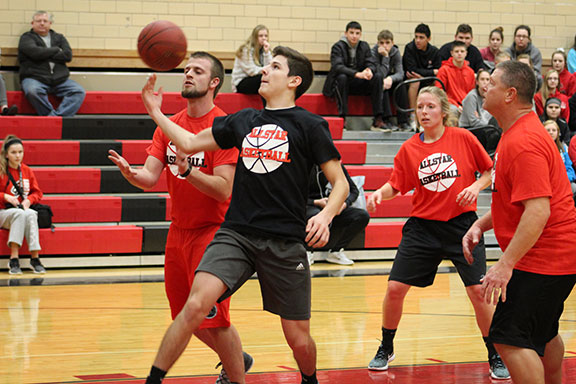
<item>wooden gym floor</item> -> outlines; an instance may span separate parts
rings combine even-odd
[[[20,277],[11,277],[3,270],[0,275],[0,383],[143,383],[163,334],[171,321],[162,283],[162,269],[136,269],[64,271],[51,270],[42,278],[27,271]],[[401,324],[395,340],[396,359],[387,372],[370,372],[365,368],[379,346],[381,308],[390,262],[358,262],[348,269],[322,263],[314,264],[312,332],[318,347],[318,375],[321,383],[406,383],[413,384],[436,383],[490,383],[485,349],[463,287],[457,275],[447,264],[442,266],[433,286],[425,289],[413,289],[408,295]],[[244,349],[255,357],[255,364],[247,378],[247,383],[300,383],[296,365],[284,340],[277,317],[261,310],[261,300],[257,280],[250,280],[232,299],[232,318],[241,335]],[[216,355],[194,339],[170,373],[167,383],[213,384],[219,371],[214,368],[218,361]],[[567,301],[559,329],[566,345],[564,383],[576,383],[576,292]]]

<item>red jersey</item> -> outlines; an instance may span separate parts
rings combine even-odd
[[[389,182],[392,187],[404,194],[411,190],[415,189],[412,201],[413,207],[410,215],[429,220],[447,221],[463,213],[476,210],[476,203],[466,207],[459,206],[456,202],[457,195],[464,189],[476,181],[475,171],[483,173],[492,167],[492,161],[487,153],[475,136],[464,128],[446,127],[444,133],[440,139],[433,143],[423,143],[419,134],[414,135],[402,145],[394,160],[394,168]]]
[[[512,239],[524,210],[523,201],[534,198],[550,197],[550,216],[542,233],[536,243],[514,266],[518,270],[547,275],[557,275],[576,274],[576,211],[564,164],[556,146],[542,125],[535,113],[531,112],[517,120],[512,127],[502,135],[496,152],[493,175],[492,216],[494,230],[500,247],[505,250]]]
[[[179,227],[185,229],[199,228],[209,225],[222,223],[230,201],[219,202],[200,191],[183,178],[179,176],[178,167],[174,164],[176,155],[176,147],[164,134],[161,129],[157,128],[154,134],[152,145],[147,149],[148,155],[155,157],[165,165],[167,178],[168,191],[172,199],[171,220]],[[188,156],[190,163],[204,173],[212,175],[215,167],[228,164],[235,165],[237,161],[238,151],[234,149],[202,152]],[[205,129],[211,127],[214,117],[227,115],[220,108],[214,107],[211,111],[202,117],[194,118],[188,116],[186,109],[171,117],[170,119],[188,131],[196,134]]]
[[[561,112],[560,117],[561,117],[568,122],[570,113],[569,106],[569,101],[567,96],[563,94],[557,90],[554,93],[549,95],[549,98],[554,97],[560,99],[561,103]],[[543,101],[541,92],[534,95],[534,102],[538,116],[542,116],[544,112],[545,101]]]
[[[43,195],[42,191],[39,188],[36,177],[31,169],[26,164],[21,164],[21,175],[19,170],[7,167],[14,180],[23,188],[24,197],[27,197],[31,204],[34,204],[39,202]],[[2,189],[0,191],[0,208],[5,208],[5,204],[4,195],[7,194],[18,197],[19,201],[22,202],[23,200],[19,195],[16,189],[10,181],[8,175],[5,175],[0,178],[0,185]]]
[[[576,79],[573,74],[569,72],[565,67],[562,72],[559,73],[559,88],[561,93],[566,95],[569,99],[576,91]]]
[[[468,66],[468,61],[464,61],[463,65],[460,68],[454,65],[452,57],[450,59],[443,61],[436,77],[442,81],[446,89],[446,93],[451,104],[456,105],[462,105],[462,101],[475,86],[475,74],[473,69]],[[436,86],[441,87],[440,83],[436,83]]]

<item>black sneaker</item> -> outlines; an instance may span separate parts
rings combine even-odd
[[[30,267],[34,273],[38,274],[42,274],[46,273],[46,269],[45,268],[41,263],[39,259],[40,258],[32,258],[30,261]]]
[[[22,271],[20,267],[19,260],[15,258],[14,259],[10,259],[8,269],[9,267],[9,274],[14,275],[18,275],[22,274]]]
[[[510,374],[507,368],[498,353],[490,357],[489,359],[490,373],[492,378],[498,380],[505,380],[510,378]]]
[[[254,362],[254,360],[251,355],[245,352],[243,352],[244,363],[245,369],[245,373],[247,373],[251,368]],[[215,383],[218,384],[227,384],[231,383],[230,379],[228,378],[227,374],[224,369],[222,369]],[[222,364],[221,362],[215,367],[217,368]]]
[[[382,343],[379,347],[377,352],[375,356],[368,365],[368,369],[371,370],[383,371],[388,369],[388,363],[394,360],[395,356],[393,352],[393,348],[385,348]]]
[[[18,113],[18,109],[17,105],[11,105],[13,106],[3,108],[1,112],[1,115],[8,116],[13,116],[17,114]]]

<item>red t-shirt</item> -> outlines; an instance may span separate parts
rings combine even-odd
[[[43,194],[38,185],[37,180],[32,170],[26,164],[21,164],[22,175],[20,173],[17,169],[7,167],[14,180],[22,187],[24,195],[30,202],[32,204],[38,203],[42,199]],[[4,195],[7,194],[18,197],[19,201],[22,202],[23,200],[20,196],[7,175],[3,175],[0,179],[1,190],[0,188],[0,207],[1,209],[5,208],[5,204]],[[19,179],[21,175],[23,180]]]
[[[186,180],[179,176],[178,167],[174,164],[176,148],[158,127],[154,134],[152,145],[147,150],[148,155],[157,158],[165,165],[167,178],[168,190],[172,200],[171,219],[178,227],[186,229],[199,228],[209,225],[222,223],[230,201],[219,202],[200,191]],[[238,153],[237,149],[202,152],[189,156],[191,164],[206,174],[212,175],[215,167],[230,164],[236,164]],[[192,133],[197,133],[212,126],[213,118],[226,115],[220,108],[214,107],[210,112],[203,116],[198,118],[189,117],[185,109],[169,119]]]
[[[563,275],[576,273],[576,211],[564,164],[557,148],[544,128],[535,113],[531,112],[518,120],[508,131],[503,134],[496,151],[493,176],[492,215],[494,230],[500,247],[505,250],[512,239],[524,210],[522,201],[540,197],[549,197],[551,214],[541,235],[534,246],[519,260],[515,267],[519,270],[547,275]]]
[[[389,182],[393,188],[404,194],[415,188],[412,202],[413,206],[411,216],[432,220],[447,221],[465,212],[476,210],[476,203],[466,207],[459,206],[456,202],[457,195],[464,189],[476,181],[475,171],[483,173],[492,167],[492,161],[487,153],[475,136],[464,128],[446,127],[443,135],[439,140],[433,143],[423,143],[418,134],[413,136],[402,145],[394,160],[394,168]]]

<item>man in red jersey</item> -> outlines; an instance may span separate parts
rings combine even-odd
[[[165,255],[165,285],[173,320],[182,309],[189,295],[195,271],[207,246],[222,223],[229,205],[238,153],[236,149],[203,152],[188,156],[180,151],[158,128],[154,134],[152,145],[147,149],[148,155],[143,168],[133,169],[124,158],[111,149],[109,157],[119,168],[126,179],[135,186],[144,189],[150,189],[156,185],[165,166],[167,170],[168,189],[172,202],[171,216],[172,222],[168,234]],[[223,82],[224,72],[222,64],[216,57],[204,52],[196,52],[191,55],[184,71],[182,96],[187,99],[187,107],[170,119],[194,134],[212,126],[215,117],[226,115],[221,109],[214,105],[214,99]],[[228,374],[232,376],[249,369],[253,361],[251,356],[241,352],[241,341],[235,328],[231,326],[229,312],[229,299],[215,305],[204,321],[195,335],[219,355],[226,370],[222,371],[216,383],[229,383]]]
[[[487,302],[498,302],[491,326],[489,335],[509,370],[513,381],[517,383],[561,383],[564,348],[558,329],[564,303],[576,282],[576,213],[569,183],[562,160],[555,146],[532,109],[532,102],[535,86],[533,71],[523,63],[510,61],[501,63],[495,69],[486,90],[484,108],[496,118],[503,132],[494,160],[491,210],[475,222],[463,239],[463,250],[469,262],[474,261],[471,252],[483,232],[493,228],[500,246],[504,252],[499,261],[489,269],[483,281],[484,296]]]

